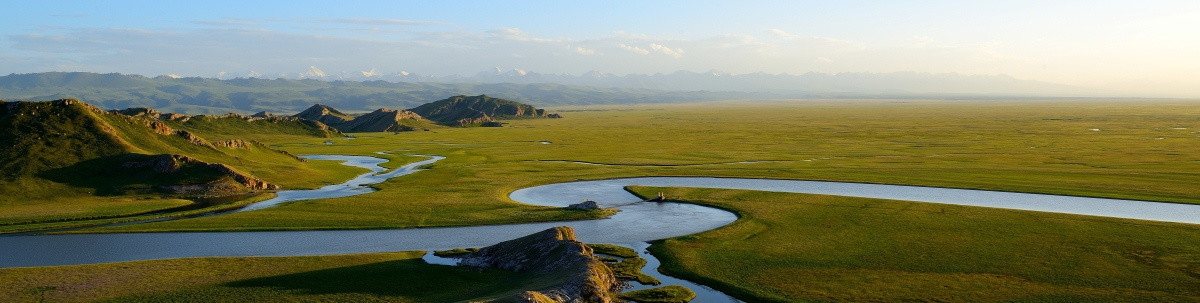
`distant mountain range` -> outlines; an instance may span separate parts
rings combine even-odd
[[[328,105],[317,104],[291,117],[319,122],[343,132],[369,132],[429,130],[439,124],[445,126],[501,126],[500,120],[511,119],[546,118],[559,118],[559,114],[547,114],[544,110],[514,101],[482,95],[474,96],[464,96],[460,95],[425,104],[408,110],[395,110],[383,108],[357,116],[344,113]],[[269,114],[261,113],[255,116],[270,116]]]
[[[803,98],[975,98],[1096,97],[1104,94],[1069,86],[997,76],[916,73],[766,74],[762,73],[734,75],[717,72],[696,73],[683,71],[667,74],[621,76],[594,72],[577,75],[556,75],[517,70],[497,70],[468,77],[455,76],[441,77],[422,76],[408,73],[388,74],[366,73],[356,76],[313,73],[306,79],[277,79],[243,78],[225,79],[161,76],[152,78],[136,75],[87,73],[83,72],[54,72],[0,76],[0,100],[40,100],[77,98],[106,109],[137,107],[149,107],[167,111],[190,113],[249,113],[263,111],[290,113],[298,112],[315,103],[325,104],[351,111],[363,112],[383,107],[409,108],[450,95],[474,95],[485,94],[538,106],[680,102],[740,99]]]

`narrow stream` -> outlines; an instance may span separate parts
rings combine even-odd
[[[277,196],[271,199],[251,204],[245,207],[238,209],[232,212],[240,212],[251,211],[275,206],[282,203],[303,200],[343,197],[363,194],[376,191],[366,185],[381,183],[389,179],[418,172],[420,167],[436,162],[445,158],[441,156],[429,156],[429,159],[408,164],[389,172],[383,173],[387,169],[378,165],[390,160],[375,157],[363,156],[329,155],[308,155],[301,158],[316,160],[340,160],[343,165],[366,168],[371,171],[339,184],[330,185],[312,190],[285,190],[277,192]]]

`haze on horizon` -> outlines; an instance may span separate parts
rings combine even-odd
[[[381,1],[296,3],[292,1],[207,2],[87,1],[0,2],[8,16],[0,20],[0,74],[63,71],[216,77],[223,75],[267,77],[320,73],[470,75],[497,67],[555,74],[580,74],[591,71],[618,74],[645,74],[715,70],[733,74],[766,73],[921,72],[998,75],[1106,90],[1116,95],[1152,97],[1200,97],[1200,1],[923,1],[751,1],[724,2],[674,1],[565,3],[548,1],[484,2],[451,1]]]

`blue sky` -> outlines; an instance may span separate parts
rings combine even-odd
[[[886,72],[909,71],[936,73],[995,74],[1151,96],[1200,96],[1200,1],[640,1],[618,2],[524,1],[4,1],[0,9],[9,13],[0,20],[0,74],[51,71],[121,72],[148,75],[276,77],[320,70],[326,75],[405,72],[430,75],[469,75],[494,68],[575,74],[593,71],[618,74],[716,70],[731,73]]]

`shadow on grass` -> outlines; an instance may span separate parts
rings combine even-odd
[[[225,287],[244,288],[262,288],[304,295],[366,294],[389,297],[403,297],[414,301],[435,302],[450,302],[506,295],[533,284],[538,284],[534,278],[529,276],[501,270],[489,270],[479,271],[470,268],[427,264],[422,259],[408,259],[328,269],[237,281],[224,284]]]
[[[165,155],[122,154],[83,161],[70,166],[51,170],[40,173],[40,177],[56,182],[63,183],[76,187],[92,188],[98,196],[153,193],[158,192],[160,186],[183,184],[192,184],[207,183],[225,176],[226,175],[208,166],[195,163],[185,163],[174,172],[156,172],[150,167],[130,167],[125,163],[134,163],[150,165]]]

